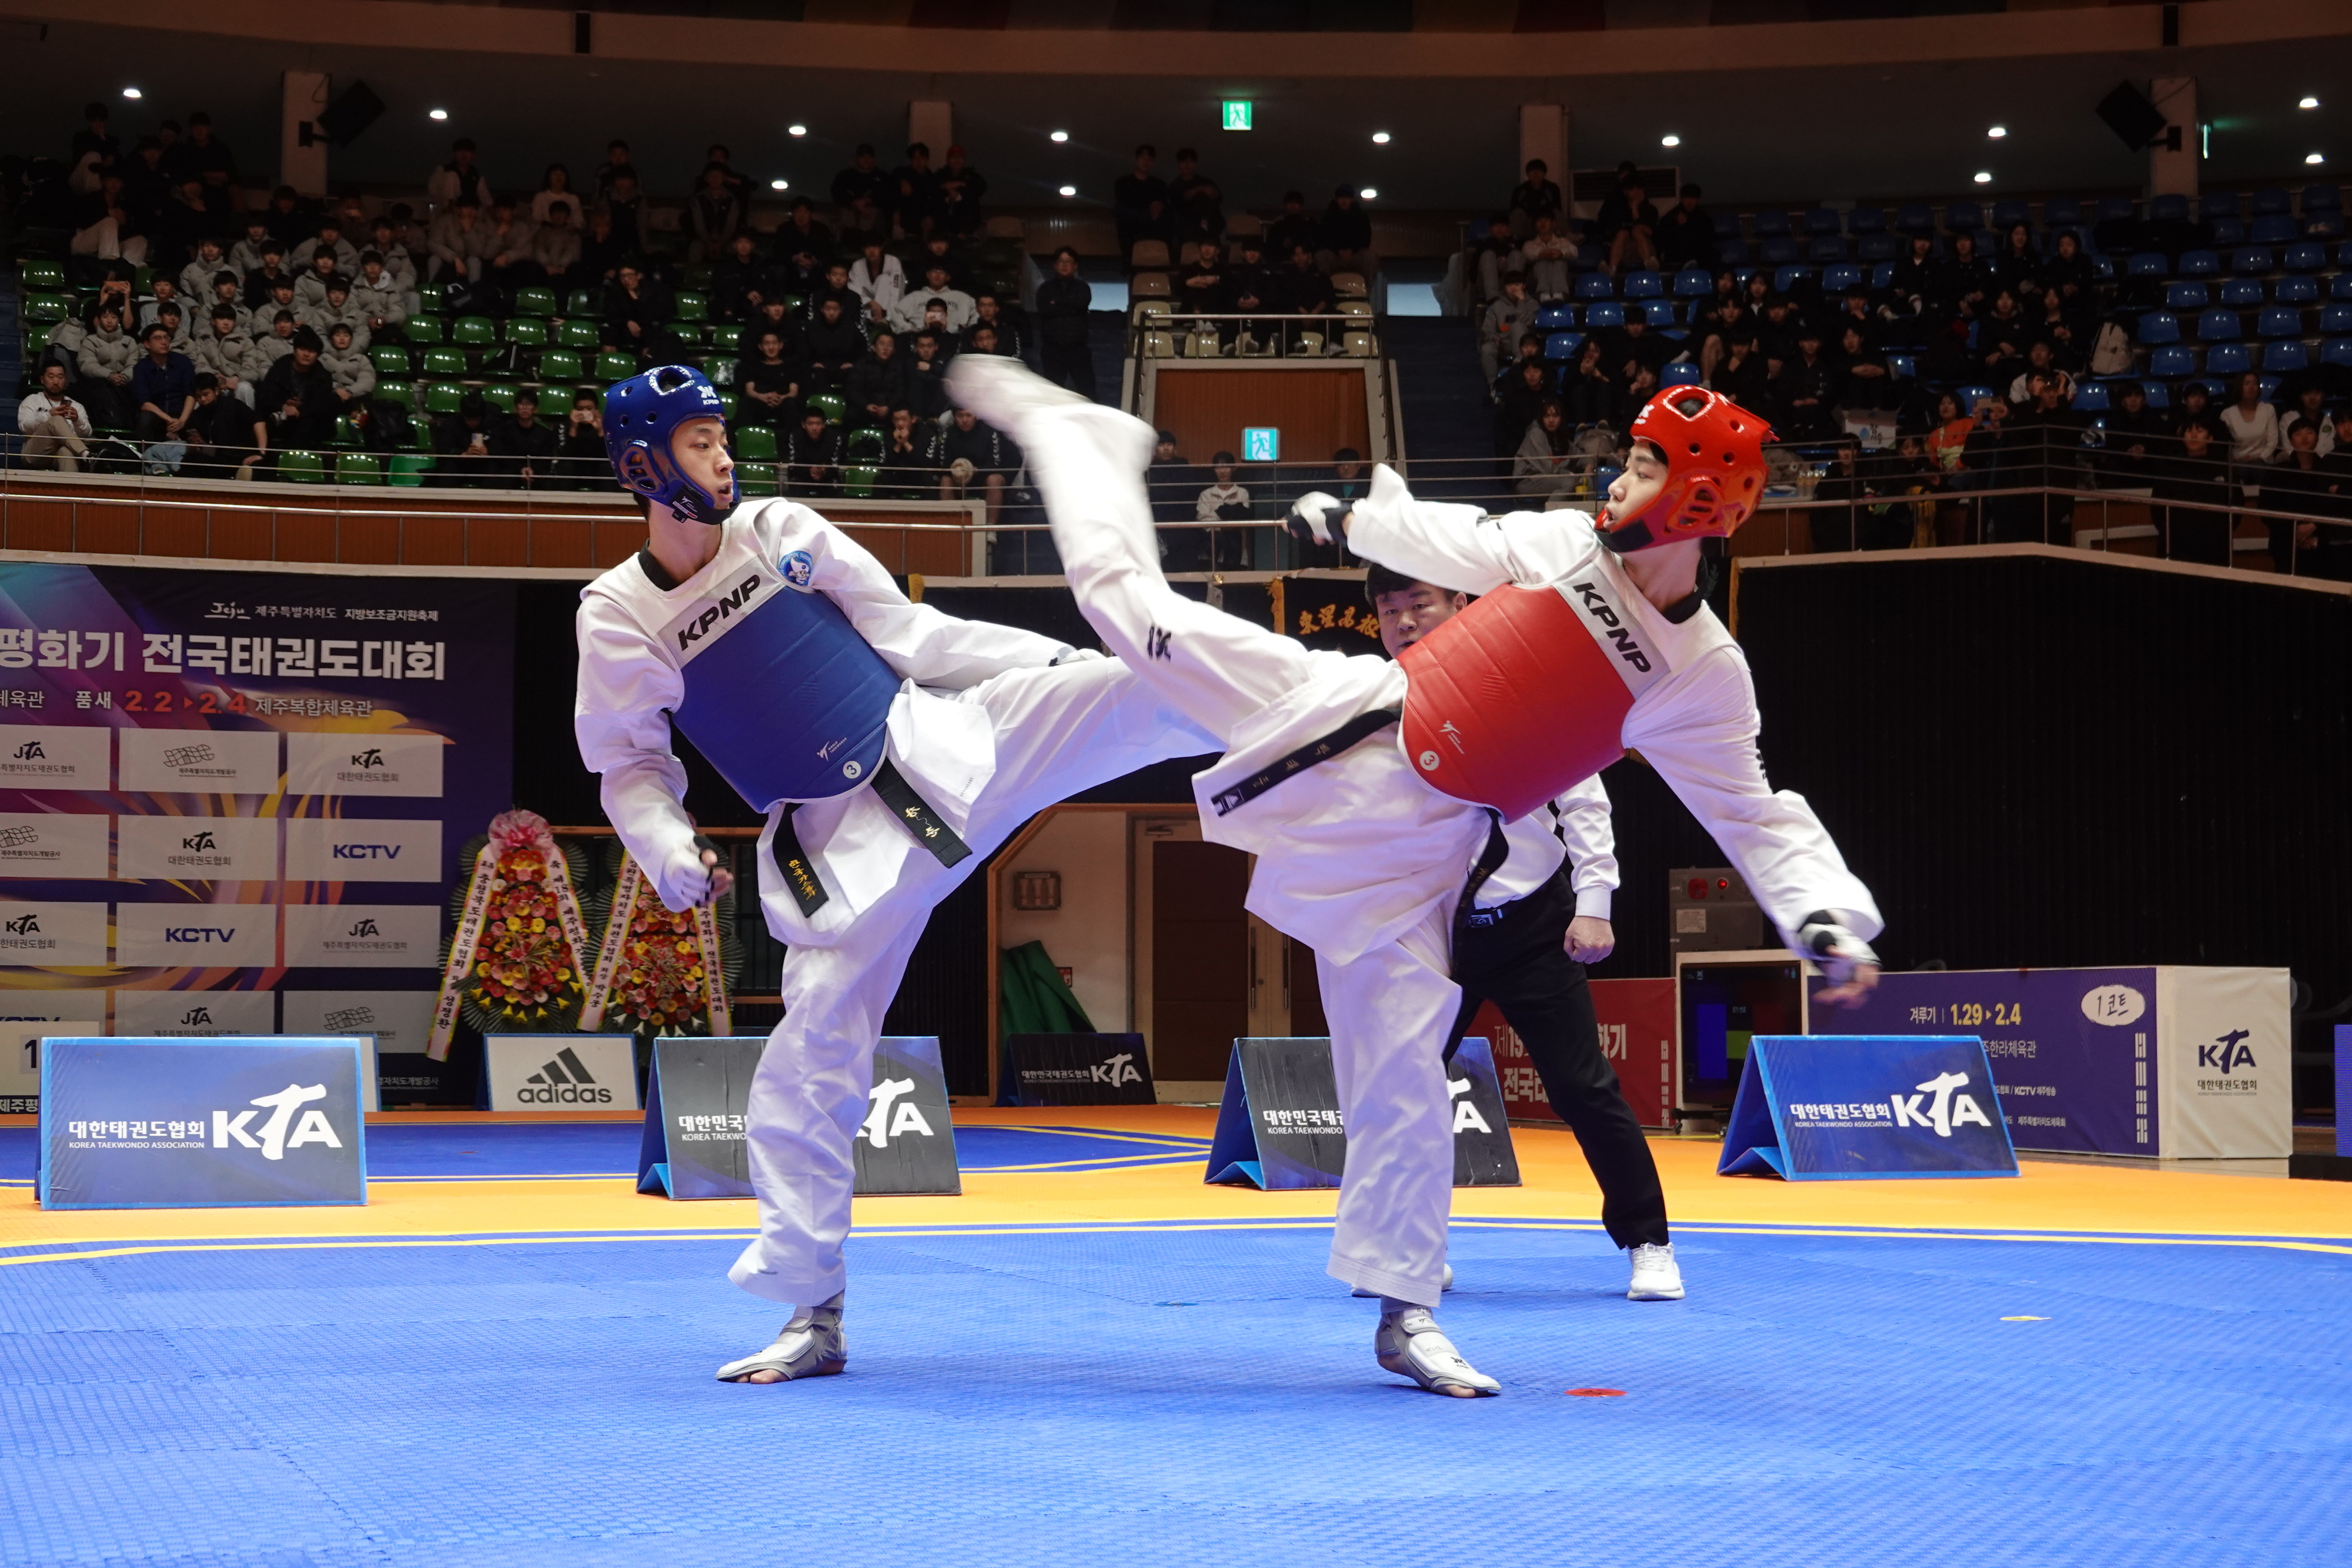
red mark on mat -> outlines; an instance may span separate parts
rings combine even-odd
[[[1621,1389],[1601,1387],[1571,1388],[1564,1391],[1567,1396],[1580,1397],[1622,1397],[1626,1392]]]

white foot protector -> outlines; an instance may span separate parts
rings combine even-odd
[[[1405,1304],[1383,1311],[1375,1335],[1376,1359],[1385,1370],[1412,1379],[1425,1390],[1457,1397],[1499,1395],[1500,1383],[1475,1371],[1437,1327],[1428,1308]]]
[[[1454,1271],[1449,1263],[1444,1266],[1441,1287],[1442,1291],[1452,1291],[1454,1287]],[[1379,1296],[1379,1292],[1360,1286],[1350,1291],[1351,1297],[1369,1299]]]
[[[763,1370],[778,1373],[782,1382],[841,1374],[845,1368],[845,1342],[842,1328],[843,1293],[814,1308],[796,1311],[772,1343],[754,1354],[723,1364],[715,1375],[719,1382],[738,1382]]]
[[[968,408],[991,426],[1017,435],[1018,427],[1028,413],[1045,408],[1089,405],[1091,401],[1030,371],[1019,361],[1003,355],[957,355],[945,374],[953,407]]]
[[[1671,1243],[1664,1244],[1643,1244],[1627,1249],[1631,1261],[1631,1280],[1626,1297],[1633,1301],[1673,1301],[1685,1299],[1685,1291]]]

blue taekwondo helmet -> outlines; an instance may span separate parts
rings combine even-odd
[[[723,521],[726,510],[718,498],[684,476],[672,455],[671,440],[676,429],[695,419],[727,417],[718,392],[699,369],[686,365],[662,365],[613,385],[605,394],[604,414],[607,451],[618,481],[625,488],[692,520],[716,525]]]

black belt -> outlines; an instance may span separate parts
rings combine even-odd
[[[877,795],[906,830],[944,866],[952,867],[971,856],[971,850],[905,779],[890,760],[883,759],[869,780]],[[831,898],[798,837],[793,820],[803,802],[788,802],[777,823],[772,843],[772,855],[805,918],[811,916]]]
[[[1211,798],[1216,814],[1223,817],[1303,770],[1344,752],[1377,731],[1400,721],[1401,708],[1383,708],[1360,715],[1336,730],[1277,759],[1265,768]]]

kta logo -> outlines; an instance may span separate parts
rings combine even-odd
[[[860,1128],[871,1147],[884,1149],[889,1137],[910,1132],[929,1137],[935,1135],[918,1103],[900,1097],[911,1094],[917,1085],[912,1079],[885,1079],[874,1085],[868,1095],[873,1103]]]
[[[599,1085],[572,1047],[564,1047],[516,1092],[519,1100],[526,1103],[551,1104],[588,1104],[609,1103],[613,1098],[611,1091]]]
[[[1449,1096],[1454,1101],[1452,1133],[1456,1135],[1468,1129],[1483,1134],[1491,1134],[1492,1128],[1469,1097],[1473,1083],[1467,1079],[1456,1080],[1448,1078]]]
[[[2215,1069],[2227,1076],[2236,1066],[2255,1067],[2256,1060],[2250,1047],[2242,1043],[2252,1032],[2246,1030],[2235,1030],[2223,1034],[2214,1043],[2200,1045],[2198,1049],[2199,1066]]]
[[[46,754],[42,742],[35,738],[23,743],[12,755],[16,760],[47,760]]]
[[[209,852],[216,847],[215,834],[210,831],[202,831],[183,838],[183,849],[195,852]]]
[[[200,1005],[190,1008],[184,1012],[180,1021],[183,1025],[192,1027],[210,1027],[214,1021],[207,1007]]]
[[[368,843],[338,843],[331,846],[331,858],[356,860],[396,860],[402,846]]]
[[[215,941],[225,944],[235,938],[236,928],[167,927],[164,934],[167,943],[209,944]]]
[[[383,755],[381,748],[370,747],[358,754],[353,754],[351,758],[351,766],[355,768],[365,769],[380,768],[384,766]]]
[[[37,915],[34,913],[27,913],[5,922],[5,932],[15,935],[32,935],[40,934],[42,930]]]
[[[1141,1082],[1141,1074],[1134,1065],[1132,1053],[1123,1052],[1111,1057],[1102,1063],[1093,1065],[1090,1070],[1091,1081],[1116,1088],[1127,1082]]]
[[[1915,1086],[1921,1093],[1890,1096],[1896,1126],[1931,1126],[1937,1137],[1949,1138],[1954,1126],[1972,1124],[1990,1129],[1990,1119],[1972,1096],[1953,1092],[1969,1083],[1967,1074],[1948,1071],[1930,1081]],[[1919,1107],[1923,1094],[1933,1097],[1928,1111],[1924,1114]]]
[[[373,917],[363,917],[353,924],[346,934],[352,937],[373,937],[381,935],[376,919]]]
[[[322,1110],[305,1110],[297,1123],[292,1114],[298,1107],[327,1096],[323,1083],[305,1087],[289,1084],[285,1090],[248,1101],[249,1105],[271,1111],[257,1139],[245,1129],[259,1112],[247,1109],[232,1118],[228,1111],[214,1110],[212,1146],[217,1149],[228,1148],[232,1139],[244,1147],[259,1149],[267,1161],[281,1160],[287,1150],[315,1143],[337,1149],[343,1147]]]

